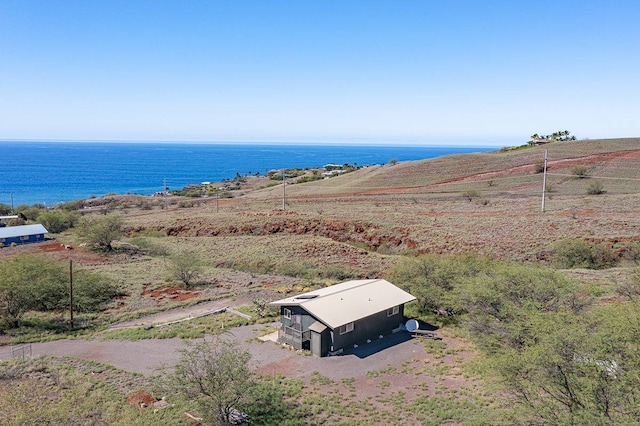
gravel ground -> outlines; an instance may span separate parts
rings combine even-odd
[[[364,375],[367,371],[383,369],[390,365],[399,365],[405,361],[425,356],[424,347],[405,332],[397,333],[347,351],[343,355],[323,358],[301,354],[270,341],[264,342],[257,339],[269,327],[261,324],[235,328],[226,334],[230,337],[236,339],[241,347],[247,349],[252,355],[257,368],[263,374],[281,374],[285,376],[301,378],[310,375],[315,371],[327,377],[337,379]],[[188,340],[174,338],[133,341],[103,340],[63,340],[31,344],[31,352],[33,356],[71,356],[108,364],[124,370],[149,376],[160,374],[161,367],[172,367],[180,357],[179,351]],[[11,358],[11,347],[1,347],[0,352],[0,359]]]

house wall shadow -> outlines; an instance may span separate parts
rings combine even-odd
[[[401,330],[394,333],[383,335],[381,339],[380,337],[373,338],[368,342],[366,341],[358,343],[356,347],[352,346],[348,348],[345,348],[340,356],[354,356],[363,359],[387,349],[401,344],[413,339],[412,335],[413,334],[405,330]],[[419,320],[420,330],[431,331],[435,331],[439,327],[420,321]]]

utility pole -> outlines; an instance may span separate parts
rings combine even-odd
[[[69,298],[70,320],[70,326],[73,331],[74,326],[73,313],[73,276],[72,259],[69,259]]]
[[[163,191],[162,195],[164,207],[165,210],[167,210],[167,202],[166,198],[168,190],[167,181],[165,177],[163,180]]]
[[[284,168],[281,173],[282,180],[283,184],[283,189],[282,208],[284,210],[286,210],[286,186]]]
[[[12,214],[16,211],[14,209],[13,194],[14,193],[10,192],[11,206],[11,212]]]
[[[547,165],[548,155],[548,149],[545,149],[545,153],[543,171],[543,180],[542,197],[541,210],[543,214],[545,211],[545,206],[546,184]]]
[[[219,189],[216,189],[215,193],[216,197],[216,212],[219,212]]]

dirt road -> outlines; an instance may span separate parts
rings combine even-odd
[[[135,319],[114,324],[109,327],[109,330],[114,330],[139,327],[153,326],[197,318],[221,311],[221,309],[238,307],[251,302],[253,296],[247,296],[243,298],[225,299],[199,303],[195,305],[182,308],[176,308],[160,312]]]

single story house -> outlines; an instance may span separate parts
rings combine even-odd
[[[45,236],[48,232],[46,228],[41,224],[33,224],[29,225],[9,226],[0,228],[0,246],[8,246],[13,243],[18,244],[24,244],[45,241]]]
[[[404,304],[415,300],[414,296],[383,279],[369,279],[365,280],[353,280],[269,303],[280,308],[281,325],[278,340],[297,349],[306,349],[319,356],[325,356],[331,352],[337,352],[364,340],[376,338],[380,335],[387,334],[400,327],[404,322]]]

